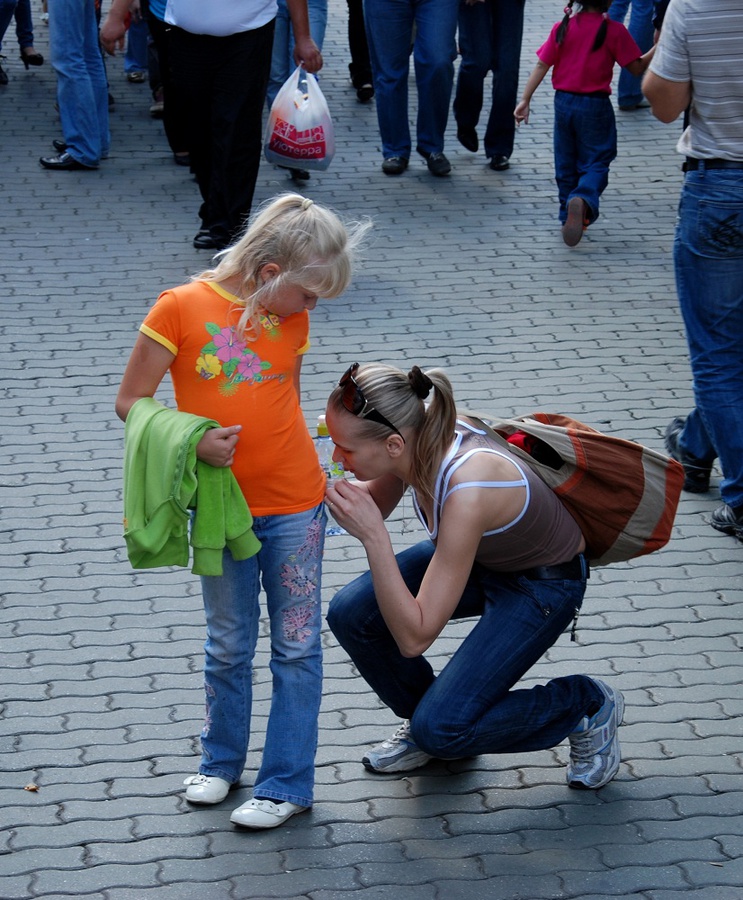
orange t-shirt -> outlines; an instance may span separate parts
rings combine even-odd
[[[243,308],[238,299],[214,283],[194,282],[162,293],[139,329],[177,356],[170,367],[177,409],[217,420],[223,426],[242,425],[232,469],[254,516],[303,512],[322,502],[326,481],[302,413],[294,382],[296,359],[309,348],[309,316],[307,311],[284,318],[261,313],[261,332],[255,341],[240,338],[235,330]]]

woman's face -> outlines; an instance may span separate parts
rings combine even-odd
[[[361,436],[363,428],[362,421],[350,413],[339,411],[328,405],[326,412],[326,421],[329,433],[335,445],[333,460],[342,464],[345,471],[352,473],[358,481],[368,481],[393,471],[392,460],[388,451],[386,438],[381,440]]]

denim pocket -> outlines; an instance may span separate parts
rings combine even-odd
[[[683,236],[687,240],[691,251],[704,257],[722,259],[735,259],[743,257],[743,203],[714,200],[699,200],[696,219],[696,228],[684,229],[687,233]]]

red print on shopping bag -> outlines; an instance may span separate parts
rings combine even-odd
[[[325,129],[320,125],[299,133],[294,125],[277,117],[269,141],[269,149],[283,157],[300,161],[324,159],[326,155]]]
[[[322,171],[328,167],[334,155],[335,143],[333,123],[324,97],[314,76],[303,72],[299,66],[282,87],[273,103],[269,114],[264,141],[264,153],[268,162],[285,167]]]

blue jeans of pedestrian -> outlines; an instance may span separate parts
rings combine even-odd
[[[609,10],[609,15],[612,20],[624,23],[629,8],[631,7],[628,31],[643,53],[652,48],[654,37],[654,28],[653,24],[654,8],[653,0],[613,0]],[[620,107],[634,107],[644,99],[641,87],[642,78],[634,75],[622,67],[618,81],[617,100]]]
[[[0,51],[2,47],[2,42],[11,21],[15,16],[16,34],[20,49],[33,46],[34,40],[30,0],[0,0]]]
[[[687,419],[679,441],[683,451],[710,465],[718,456],[723,475],[720,487],[722,500],[735,509],[743,507],[743,170],[705,170],[702,165],[698,171],[687,172],[682,189],[674,247],[674,255],[677,289],[689,347],[696,407]]]
[[[314,768],[322,684],[321,611],[320,589],[326,514],[322,505],[301,514],[255,517],[253,528],[263,547],[253,558],[237,562],[225,550],[223,575],[201,577],[207,625],[204,668],[206,715],[201,738],[202,756],[199,772],[237,784],[244,768],[249,743],[253,693],[252,669],[260,625],[259,595],[262,583],[270,625],[272,690],[262,761],[254,786],[254,796],[309,807],[313,802]]]
[[[108,155],[110,144],[107,80],[100,49],[94,0],[48,0],[51,61],[57,75],[57,100],[64,139],[67,144],[67,152],[78,162],[91,168],[97,167],[101,159]]]
[[[282,86],[296,68],[293,58],[295,44],[290,16],[285,0],[278,0],[278,8],[275,24],[270,75],[267,93],[267,104],[269,109]],[[328,18],[328,0],[308,0],[309,23],[311,36],[318,48],[322,50]]]
[[[559,221],[565,223],[567,216],[567,203],[574,197],[581,197],[588,205],[588,223],[592,223],[599,217],[599,199],[608,183],[609,167],[617,154],[617,137],[615,117],[612,105],[608,98],[559,91],[555,91],[554,104],[554,160],[559,199]]]
[[[408,112],[408,89],[409,61],[414,30],[413,58],[418,99],[417,130],[417,147],[427,153],[442,152],[453,83],[453,61],[456,54],[455,37],[457,22],[457,3],[453,0],[364,0],[364,14],[374,81],[376,106],[384,158],[397,157],[409,158],[412,148]]]
[[[356,579],[338,593],[330,605],[327,623],[362,675],[384,703],[403,719],[410,719],[413,738],[419,747],[436,758],[451,758],[481,754],[538,750],[555,746],[571,733],[583,717],[597,712],[604,701],[600,689],[590,678],[580,675],[554,678],[545,685],[524,689],[512,688],[557,640],[581,606],[586,584],[585,579],[543,581],[488,571],[476,564],[452,619],[479,616],[479,620],[437,677],[425,657],[403,658],[379,610],[369,572]],[[410,591],[417,593],[433,553],[433,546],[426,541],[396,555],[400,571]]]
[[[510,157],[513,151],[515,130],[514,110],[517,100],[524,13],[524,0],[490,0],[468,4],[462,1],[459,6],[458,37],[461,58],[453,109],[458,126],[465,128],[476,128],[483,105],[483,85],[488,71],[492,71],[492,102],[484,139],[484,150],[488,158],[500,155]]]
[[[149,32],[147,21],[143,18],[132,21],[127,32],[126,50],[124,57],[124,69],[125,73],[136,72],[144,72],[148,70],[148,46]]]

